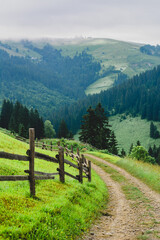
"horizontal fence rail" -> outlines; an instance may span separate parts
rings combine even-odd
[[[24,172],[29,175],[18,175],[4,176],[0,176],[0,181],[23,181],[28,180],[30,184],[30,192],[31,196],[35,196],[35,180],[41,180],[54,179],[56,175],[59,175],[59,178],[62,183],[66,182],[65,181],[65,175],[77,180],[81,183],[83,183],[83,178],[87,178],[89,182],[90,180],[91,182],[91,161],[87,161],[83,154],[81,156],[77,147],[77,153],[75,154],[73,153],[73,149],[72,145],[70,150],[66,147],[64,147],[60,146],[60,142],[58,142],[58,146],[48,145],[47,145],[43,143],[38,145],[43,149],[46,149],[46,145],[49,150],[53,149],[54,146],[55,150],[57,148],[58,153],[55,158],[38,152],[35,152],[35,145],[36,147],[35,138],[35,132],[33,128],[29,128],[29,148],[26,153],[26,155],[21,155],[4,152],[0,151],[0,158],[9,159],[9,160],[28,161],[29,163],[29,170],[24,170]],[[41,159],[58,164],[59,164],[59,167],[57,168],[57,172],[53,173],[48,173],[37,171],[34,170],[34,161],[35,157],[37,159]],[[65,164],[66,164],[78,170],[79,174],[75,176],[65,171]],[[64,154],[65,154],[71,158],[74,163],[64,158]],[[24,141],[22,137],[17,140]],[[25,142],[27,142],[26,140],[25,138]]]

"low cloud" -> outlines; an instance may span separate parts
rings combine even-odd
[[[0,15],[0,38],[17,37],[48,37],[46,36],[55,37],[73,37],[77,35],[99,37],[114,37],[125,40],[156,42],[160,42],[160,35],[159,31],[160,27],[160,13],[159,15],[160,3],[158,0],[136,0],[132,1],[126,0],[80,0],[35,0],[26,0],[28,1],[20,0],[6,0],[1,2]]]

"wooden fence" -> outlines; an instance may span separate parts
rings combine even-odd
[[[83,183],[83,178],[88,178],[88,181],[91,181],[91,161],[87,161],[84,156],[79,154],[79,149],[77,149],[77,154],[73,154],[73,149],[72,147],[71,152],[66,146],[65,148],[60,146],[58,146],[58,153],[55,158],[41,153],[35,152],[35,132],[33,128],[29,128],[29,148],[26,153],[26,155],[21,155],[8,153],[4,152],[0,152],[0,158],[5,158],[11,160],[25,161],[29,161],[29,170],[25,170],[23,171],[29,175],[18,175],[4,176],[0,176],[0,181],[21,181],[28,180],[30,184],[30,194],[35,197],[35,180],[54,179],[54,175],[59,175],[59,178],[62,183],[66,182],[65,181],[65,175],[77,180],[81,183]],[[57,172],[53,173],[48,173],[35,171],[34,168],[34,159],[36,158],[41,159],[55,163],[59,164],[59,167],[57,168]],[[67,164],[72,167],[78,170],[79,174],[75,176],[65,171],[65,164]],[[70,156],[75,163],[74,163],[64,158],[64,154],[65,152],[66,156]]]

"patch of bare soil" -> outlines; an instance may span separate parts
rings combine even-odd
[[[124,176],[130,184],[137,188],[143,193],[144,197],[144,201],[140,198],[135,200],[127,199],[122,189],[123,184],[113,180],[110,174],[107,173],[99,167],[92,163],[92,167],[101,177],[106,184],[109,191],[109,197],[110,195],[109,203],[101,218],[93,225],[88,234],[82,239],[89,240],[102,240],[100,239],[123,240],[146,239],[153,240],[160,239],[160,194],[156,193],[143,183],[139,180],[132,176],[124,170],[95,156],[89,155],[96,160],[105,164],[114,169]],[[87,154],[84,155],[87,157]]]

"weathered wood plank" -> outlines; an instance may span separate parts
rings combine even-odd
[[[12,175],[10,176],[0,176],[0,181],[19,181],[30,180],[30,177],[29,176],[25,176],[24,174],[24,176],[18,175]],[[35,178],[33,179],[38,180],[42,180],[53,179],[56,177],[47,175],[45,176],[35,176]]]
[[[83,178],[88,178],[88,176],[83,176]]]
[[[73,163],[65,159],[64,158],[64,163],[65,163],[77,169],[79,169],[79,167]]]
[[[27,156],[15,154],[8,153],[4,152],[0,152],[0,158],[3,158],[11,160],[25,161],[29,161],[29,157]]]
[[[34,171],[34,174],[41,175],[48,175],[46,176],[53,175],[59,175],[59,173],[47,173],[38,171]],[[29,170],[24,170],[25,173],[29,173]]]
[[[88,172],[88,167],[86,167],[82,166],[83,171]]]
[[[35,180],[43,180],[54,179],[56,177],[47,175],[45,176],[35,176]]]
[[[58,163],[58,160],[55,158],[41,153],[35,152],[35,158],[41,159],[51,162]],[[27,155],[29,155],[29,151],[27,149]]]
[[[24,176],[18,175],[13,175],[9,176],[0,176],[0,181],[20,181],[29,180],[29,176],[25,176],[24,174]]]
[[[74,176],[71,174],[65,171],[64,170],[64,174],[68,176],[69,176],[74,179],[79,180],[79,178],[75,176]],[[57,167],[57,171],[60,171],[59,167],[58,169]]]

